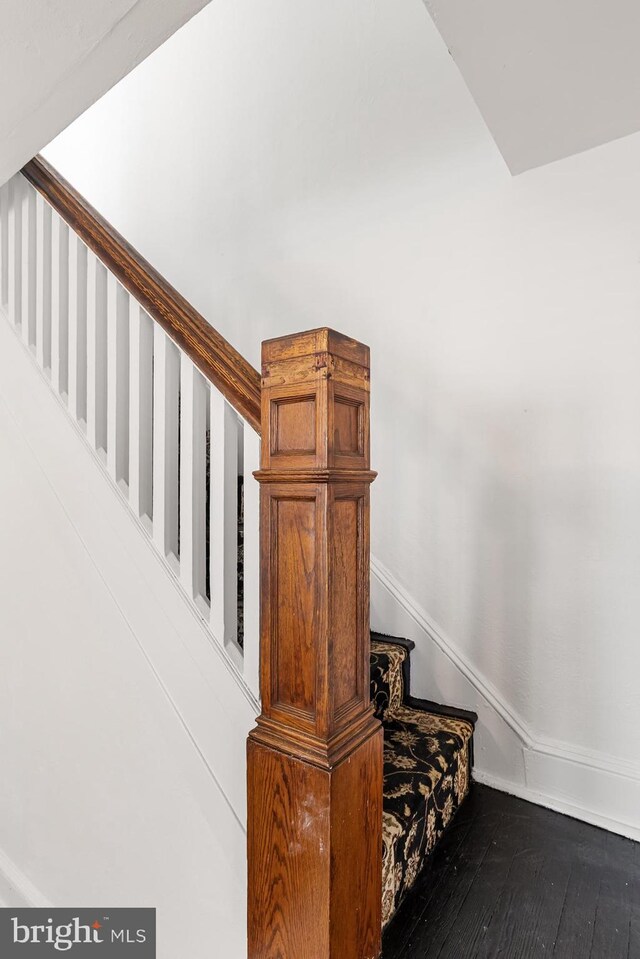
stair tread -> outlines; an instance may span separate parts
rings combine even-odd
[[[371,678],[371,696],[376,716],[382,719],[388,709],[398,708],[402,703],[404,694],[403,667],[409,652],[406,648],[385,638],[385,640],[371,640],[370,666]]]
[[[458,715],[448,707],[441,707],[443,712],[428,709],[410,697],[408,687],[408,659],[412,644],[376,634],[371,641],[371,694],[376,713],[382,721],[384,735],[383,860],[383,927],[390,920],[468,792],[470,783],[470,751],[475,717],[462,709]]]
[[[463,720],[455,720],[402,706],[392,717],[386,716],[384,723],[384,799],[394,799],[402,785],[403,806],[407,808],[405,815],[410,815],[427,795],[436,788],[467,744],[473,732],[471,724]]]
[[[414,882],[420,870],[467,794],[470,782],[469,744],[473,731],[473,725],[467,720],[458,720],[408,707],[400,707],[395,715],[384,718],[383,843],[383,926],[387,923]]]

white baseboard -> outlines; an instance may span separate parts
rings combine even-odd
[[[517,711],[379,561],[372,557],[372,627],[385,632],[404,636],[417,642],[412,659],[413,694],[477,710],[479,717],[476,739],[474,777],[476,781],[627,837],[640,841],[640,764],[558,740],[541,738]]]
[[[0,904],[6,907],[40,907],[45,908],[53,905],[6,853],[0,848]]]
[[[539,791],[525,785],[504,780],[474,767],[473,776],[474,781],[516,797],[550,809],[606,830],[640,842],[640,827],[628,821],[621,821],[588,808],[579,803],[574,803],[552,795],[545,791]]]

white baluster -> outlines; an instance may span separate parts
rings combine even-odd
[[[107,444],[107,276],[106,269],[90,250],[87,255],[87,435],[90,443],[98,451],[106,452]]]
[[[250,474],[259,467],[259,438],[200,372],[41,196],[19,175],[0,189],[0,302],[45,371],[50,369],[52,386],[67,402],[70,414],[87,428],[87,439],[105,462],[114,482],[127,490],[131,509],[147,524],[157,548],[177,575],[188,598],[209,621],[215,638],[242,673],[249,688],[259,695],[259,487]],[[239,477],[243,477],[243,650],[238,642]]]
[[[194,377],[195,373],[193,365],[186,355],[181,354],[180,452],[180,573],[181,581],[189,598],[194,598],[194,519],[193,514],[194,434]]]
[[[208,390],[204,379],[187,355],[181,354],[181,426],[180,441],[181,445],[180,546],[180,571],[182,584],[190,598],[205,600],[206,527],[206,439]]]
[[[9,183],[8,230],[8,311],[11,322],[19,327],[22,319],[22,308],[21,304],[22,290],[21,268],[22,264],[22,223],[21,206],[23,183],[22,177],[16,175]]]
[[[36,354],[38,363],[43,370],[51,369],[51,274],[52,259],[51,246],[51,208],[39,192],[36,197]]]
[[[0,307],[7,309],[8,305],[8,238],[9,216],[9,184],[7,181],[0,189]]]
[[[154,442],[153,465],[153,538],[161,555],[173,559],[172,566],[176,569],[178,550],[178,400],[180,377],[180,360],[178,351],[157,324],[154,330]]]
[[[244,429],[244,539],[243,565],[244,643],[243,647],[244,659],[244,677],[250,689],[259,697],[260,592],[259,505],[259,484],[251,474],[260,467],[260,439],[254,430],[245,422]]]
[[[211,517],[210,522],[210,573],[211,595],[211,624],[214,635],[221,644],[235,643],[237,636],[237,601],[238,597],[237,568],[237,508],[238,418],[235,412],[216,389],[211,389],[210,496]]]
[[[152,461],[153,403],[153,321],[134,299],[130,298],[130,440],[129,467],[129,497],[132,508],[138,517],[152,518],[152,503],[153,465]]]
[[[81,239],[74,233],[70,231],[69,240],[69,408],[71,413],[79,423],[86,423],[87,417],[87,248]]]
[[[36,196],[34,188],[25,180],[22,185],[22,228],[21,232],[22,242],[22,268],[21,272],[22,286],[21,304],[22,308],[22,339],[26,346],[35,346],[36,338]]]
[[[107,466],[113,478],[121,487],[128,486],[129,426],[129,295],[114,276],[109,272],[107,282],[108,365],[107,380]]]
[[[52,220],[52,382],[54,387],[63,398],[68,395],[68,289],[69,271],[68,264],[69,230],[67,224],[55,213]]]

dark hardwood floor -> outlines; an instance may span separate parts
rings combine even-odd
[[[550,957],[557,959],[640,959],[640,844],[480,785],[475,787],[407,899],[386,930],[383,943],[383,959],[472,959]]]

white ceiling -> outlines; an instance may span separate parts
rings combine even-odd
[[[509,167],[514,174],[584,150],[640,130],[640,2],[636,0],[498,0],[425,0],[426,5]]]
[[[39,150],[206,4],[209,0],[1,0],[0,9],[0,184],[7,179]]]
[[[536,0],[424,0],[511,171],[515,174],[640,130],[640,2],[636,0]],[[1,0],[0,23],[0,184],[4,181],[209,1],[205,0]]]

